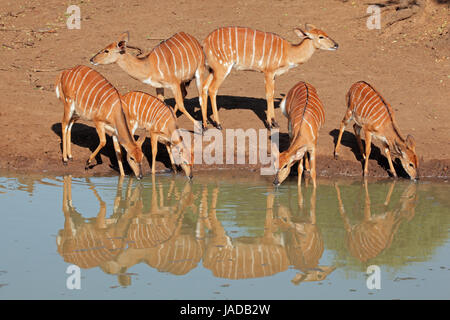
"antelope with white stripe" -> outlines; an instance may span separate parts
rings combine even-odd
[[[312,25],[306,23],[306,31],[296,28],[295,33],[303,40],[298,44],[293,44],[275,34],[242,27],[226,27],[217,29],[208,35],[203,44],[208,66],[212,69],[213,73],[208,76],[203,89],[203,100],[206,100],[208,90],[210,96],[214,120],[217,126],[220,127],[220,120],[217,112],[216,95],[219,87],[230,72],[232,68],[239,70],[249,70],[263,72],[265,76],[265,88],[267,104],[267,126],[272,127],[278,127],[274,117],[274,78],[307,61],[317,49],[328,50],[334,50],[338,49],[338,44],[325,33]]]
[[[126,114],[129,126],[133,135],[137,128],[146,130],[151,139],[152,155],[152,173],[155,174],[155,166],[157,151],[157,145],[158,141],[162,143],[166,146],[174,172],[176,172],[176,169],[173,155],[176,150],[179,162],[187,177],[192,178],[193,151],[189,152],[189,150],[184,143],[182,137],[179,133],[175,114],[172,108],[160,100],[153,96],[142,92],[132,91],[123,96],[123,107]],[[138,144],[141,145],[145,139],[145,134],[138,139]]]
[[[100,141],[99,145],[86,162],[86,168],[87,170],[91,162],[102,148],[106,145],[106,132],[112,135],[114,147],[119,165],[120,173],[123,177],[124,173],[121,157],[122,158],[120,144],[125,148],[129,165],[138,179],[142,178],[142,166],[143,154],[140,147],[136,143],[129,129],[122,107],[121,97],[119,93],[100,73],[86,66],[76,66],[74,68],[62,71],[58,77],[55,85],[57,98],[62,101],[64,105],[64,113],[62,121],[62,137],[63,163],[67,164],[68,160],[72,160],[71,143],[71,130],[74,123],[79,119],[93,121],[95,125]]]
[[[418,179],[418,158],[415,151],[415,140],[411,135],[407,135],[406,139],[403,138],[394,118],[393,109],[371,85],[363,81],[358,81],[352,85],[347,94],[347,111],[342,121],[339,134],[335,148],[334,155],[337,159],[341,140],[345,128],[352,119],[355,119],[354,129],[360,151],[362,156],[365,161],[363,175],[367,177],[368,171],[368,162],[371,150],[371,145],[372,137],[381,141],[388,161],[391,173],[395,178],[397,175],[392,162],[391,155],[400,158],[403,167],[411,179]],[[363,128],[365,136],[365,153],[363,149],[360,132]]]
[[[139,80],[156,88],[158,98],[164,101],[164,88],[168,88],[172,90],[176,102],[175,113],[178,109],[188,117],[191,121],[195,122],[194,118],[186,111],[183,100],[186,94],[185,84],[188,83],[195,77],[199,95],[200,105],[203,110],[203,103],[207,103],[201,99],[201,91],[204,79],[206,75],[205,57],[200,44],[194,37],[183,32],[178,33],[166,40],[162,42],[149,53],[142,57],[137,57],[131,54],[127,50],[127,44],[129,40],[129,35],[127,31],[119,37],[118,41],[112,43],[107,46],[89,60],[93,65],[118,63],[119,67],[135,79]],[[206,119],[204,119],[204,125],[206,125]]]
[[[289,174],[291,166],[298,160],[298,185],[301,184],[303,169],[303,158],[307,159],[304,155],[308,152],[311,164],[310,174],[315,188],[316,184],[316,161],[315,157],[319,130],[322,126],[325,120],[325,113],[323,107],[316,90],[312,85],[304,82],[299,82],[293,87],[283,99],[280,105],[283,113],[288,119],[288,124],[290,140],[290,147],[279,155],[278,166],[276,177],[273,183],[277,185],[281,184]]]

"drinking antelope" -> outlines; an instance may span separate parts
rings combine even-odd
[[[278,185],[282,183],[290,173],[291,166],[298,160],[298,185],[301,184],[303,169],[303,157],[306,161],[305,153],[308,152],[311,163],[310,173],[315,188],[316,184],[316,161],[315,156],[317,144],[318,133],[325,120],[325,113],[323,107],[316,90],[312,85],[304,82],[299,82],[293,87],[283,99],[280,105],[283,113],[288,119],[288,125],[290,140],[290,147],[279,155],[278,168],[274,184]]]
[[[157,145],[158,141],[162,143],[166,146],[173,169],[176,170],[173,154],[175,149],[180,156],[180,165],[185,172],[187,177],[192,178],[193,151],[189,152],[183,141],[178,128],[175,115],[172,108],[157,98],[148,94],[141,92],[135,91],[130,92],[123,96],[124,108],[132,134],[139,128],[145,129],[148,133],[151,139],[152,153],[152,173],[155,174],[155,166],[157,151]],[[137,141],[140,146],[145,139],[145,134]]]
[[[274,80],[276,76],[283,74],[290,69],[306,62],[317,49],[328,50],[334,50],[338,49],[338,44],[325,33],[312,25],[306,23],[306,31],[298,28],[294,29],[295,33],[303,40],[298,44],[293,44],[275,34],[242,27],[228,27],[220,28],[210,33],[204,41],[203,46],[206,56],[207,64],[213,71],[206,80],[203,90],[203,100],[206,100],[208,89],[212,107],[214,120],[217,127],[221,127],[217,109],[216,98],[217,90],[230,72],[232,68],[239,70],[249,70],[263,72],[265,76],[265,88],[267,104],[267,126],[272,127],[278,127],[274,117]]]
[[[202,48],[199,42],[192,36],[183,32],[178,33],[166,40],[162,42],[149,53],[142,57],[137,57],[131,54],[127,50],[127,44],[129,40],[129,35],[127,31],[121,35],[118,40],[110,44],[100,51],[89,60],[93,65],[118,63],[119,67],[132,77],[156,88],[159,99],[164,100],[164,88],[168,88],[172,90],[176,102],[175,113],[178,109],[188,117],[191,121],[195,122],[194,118],[185,110],[183,99],[186,94],[185,83],[189,82],[195,77],[199,94],[200,106],[208,101],[202,101],[201,92],[204,79],[206,75],[205,58]],[[206,117],[202,121],[206,126]]]
[[[363,175],[367,177],[368,171],[368,165],[371,149],[371,145],[372,137],[381,141],[388,161],[391,173],[395,178],[397,175],[392,162],[391,155],[400,158],[403,167],[411,179],[418,179],[418,159],[415,150],[415,140],[411,135],[407,135],[406,139],[403,138],[397,125],[394,116],[393,109],[371,85],[364,81],[358,81],[352,85],[347,94],[347,111],[342,121],[339,134],[335,148],[334,153],[335,158],[337,158],[343,132],[346,126],[353,119],[355,120],[354,129],[358,145],[362,156],[365,161]],[[361,128],[364,130],[365,138],[365,153],[363,148],[360,134]]]
[[[91,162],[106,143],[105,131],[112,135],[115,150],[121,175],[123,176],[124,172],[121,157],[121,149],[119,143],[124,147],[127,153],[127,160],[131,168],[138,179],[142,178],[142,166],[143,154],[140,148],[136,143],[128,127],[124,112],[123,113],[121,98],[119,92],[100,74],[96,71],[86,66],[76,66],[76,67],[62,71],[58,77],[55,85],[57,98],[63,102],[64,106],[64,113],[62,121],[62,135],[63,163],[67,164],[68,160],[72,160],[71,143],[71,130],[74,123],[80,119],[93,121],[95,125],[100,141],[98,146],[88,159],[86,163],[87,170]]]

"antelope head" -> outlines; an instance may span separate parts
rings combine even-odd
[[[192,172],[193,164],[193,150],[189,150],[191,149],[186,147],[181,136],[178,138],[181,140],[172,147],[172,151],[174,155],[175,163],[176,163],[181,166],[187,177],[191,180],[193,176]]]
[[[396,151],[400,154],[400,160],[403,167],[410,177],[411,180],[417,180],[419,175],[418,168],[419,163],[418,162],[418,158],[415,150],[416,144],[412,135],[408,135],[405,141],[405,143],[401,143],[395,142],[395,147]]]
[[[130,33],[126,32],[121,35],[117,41],[113,42],[100,51],[89,60],[94,65],[102,64],[102,65],[115,63],[126,51],[128,40],[129,42],[129,34]]]
[[[290,170],[293,164],[297,161],[302,159],[306,151],[306,148],[300,148],[297,152],[293,154],[288,150],[280,154],[278,162],[278,168],[273,185],[278,186],[289,176]]]
[[[330,50],[334,51],[338,49],[339,45],[332,39],[323,31],[310,24],[306,23],[305,26],[305,30],[298,28],[294,29],[294,32],[301,38],[307,38],[313,41],[313,46],[317,49],[326,50]]]
[[[142,164],[144,156],[142,151],[141,148],[141,144],[143,143],[136,143],[134,147],[131,148],[131,150],[126,150],[127,152],[127,160],[131,168],[135,175],[139,180],[143,178]]]

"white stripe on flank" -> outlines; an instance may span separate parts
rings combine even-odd
[[[245,32],[244,45],[243,60],[242,64],[245,65],[246,54],[247,38],[247,34],[248,28],[245,28]]]
[[[276,41],[276,45],[275,43],[276,50],[274,54],[273,59],[272,59],[275,64],[275,60],[276,58],[278,53],[278,49],[279,45],[278,44],[279,39],[277,36],[275,39]]]
[[[169,112],[169,116],[165,116],[166,120],[163,125],[160,129],[162,131],[164,131],[167,123],[171,117],[170,116],[170,112]],[[165,112],[162,114],[165,115],[169,110],[166,108]]]
[[[170,74],[171,72],[171,70],[170,69],[164,53],[164,51],[161,46],[160,44],[159,48],[163,57],[163,59],[164,59],[167,70],[167,73]]]
[[[253,30],[254,34],[253,39],[253,47],[252,58],[251,62],[250,67],[252,67],[254,63],[255,53],[255,44],[256,30]]]
[[[215,49],[216,53],[216,57],[220,59],[221,58],[220,43],[220,39],[219,37],[221,29],[219,29],[216,34],[216,36],[217,46],[211,46]]]
[[[366,110],[364,118],[368,120],[372,119],[371,118],[371,114],[373,113],[374,109],[378,108],[379,109],[383,107],[379,104],[381,102],[377,99],[376,99],[370,103],[367,107],[367,112]]]
[[[371,92],[371,90],[368,90],[368,91],[365,95],[363,99],[358,98],[360,99],[356,100],[358,101],[357,105],[355,109],[356,112],[358,110],[362,103]],[[358,112],[359,115],[361,115],[361,112]],[[362,91],[361,92],[362,94]]]
[[[270,65],[270,61],[273,45],[273,34],[271,34],[271,43],[270,50],[269,52],[267,61],[266,66],[269,66]]]
[[[138,106],[137,104],[138,109],[136,110],[135,111],[136,117],[138,114],[139,109],[141,106],[142,100],[144,96],[145,95],[141,93],[140,96],[141,96],[139,102]]]
[[[303,122],[306,122],[308,125],[310,129],[313,139],[315,139],[315,136],[314,131],[311,125],[307,120],[308,119],[303,118]]]
[[[174,40],[177,40],[173,38],[175,37],[173,37],[168,40],[171,41],[177,49],[180,55],[181,65],[182,68],[180,78],[182,78],[183,77],[185,73],[184,62],[183,55],[180,49],[177,44],[176,44]]]
[[[195,54],[190,42],[191,42],[189,38],[186,39],[184,36],[184,34],[180,35],[182,36],[185,41],[185,42],[189,47],[190,50],[192,54],[192,61],[195,62],[198,60],[196,59],[198,55]],[[187,57],[190,62],[189,56],[187,56]],[[202,50],[200,54],[203,54]]]
[[[111,114],[113,109],[114,109],[114,107],[119,100],[120,99],[116,99],[112,105],[111,104],[110,110],[105,119],[108,119]]]
[[[89,110],[89,115],[91,115],[93,106],[96,105],[96,98],[98,94],[108,83],[106,80],[107,79],[103,79],[97,83],[91,90],[86,101],[88,103],[92,92],[97,85],[103,81],[105,81],[105,84],[104,82],[103,86],[96,90],[96,93],[92,102],[91,106]]]
[[[130,100],[129,107],[129,114],[133,116],[131,117],[135,117],[136,115],[134,111],[134,107],[136,102],[137,97],[136,93],[132,93]]]
[[[226,60],[225,50],[224,49],[225,45],[224,40],[225,36],[224,38],[224,28],[221,29],[222,33],[221,32],[222,36],[222,45],[221,52],[223,56],[223,59]]]
[[[164,78],[163,74],[160,68],[160,59],[158,54],[156,50],[154,50],[154,52],[157,58],[157,68],[160,74],[161,78]]]
[[[93,81],[98,80],[99,80],[98,78],[94,77],[85,87],[80,97],[79,102],[80,104],[84,104],[84,112],[87,116],[87,114],[88,100],[83,103],[83,99],[86,92],[89,88],[89,87]]]
[[[227,59],[233,61],[235,60],[234,53],[233,45],[232,40],[231,34],[232,34],[231,28],[232,27],[228,28],[229,34],[229,45],[228,47],[230,51],[229,55],[229,59]]]
[[[175,38],[173,39],[175,40],[182,46],[184,51],[186,55],[185,55],[188,65],[188,71],[186,74],[184,71],[184,62],[183,55],[180,50],[181,59],[183,62],[183,75],[181,76],[185,77],[190,76],[191,72],[191,68],[190,61],[188,54],[188,52],[186,48],[181,41]]]
[[[115,88],[111,87],[108,91],[105,92],[99,100],[100,101],[102,101],[103,96],[108,92],[112,90],[114,91],[112,92],[104,99],[103,100],[103,101],[100,106],[97,112],[97,114],[101,114],[100,113],[104,104],[109,98],[109,97],[115,93],[116,93]]]
[[[152,127],[153,123],[153,120],[155,111],[157,110],[159,105],[157,104],[155,107],[151,108],[151,112],[147,121],[147,123],[149,123]],[[153,107],[153,104],[152,105]]]
[[[67,82],[69,84],[66,87],[72,90],[74,90],[73,85],[74,83],[73,82],[75,78],[79,73],[82,68],[77,69],[79,70],[74,71],[74,69],[71,70],[72,74],[72,76],[71,80]]]
[[[362,105],[361,111],[360,113],[361,117],[365,118],[366,115],[366,108],[368,105],[370,106],[372,105],[374,101],[373,101],[375,97],[375,101],[376,99],[376,95],[373,95],[373,96],[369,98],[363,106]],[[371,107],[367,108],[367,110],[370,110],[370,108]]]
[[[142,107],[141,113],[140,113],[139,117],[137,117],[138,122],[142,125],[144,124],[144,120],[143,116],[144,112],[147,108],[148,104],[149,104],[150,100],[151,99],[147,98],[145,103]]]
[[[150,121],[149,116],[150,109],[151,111],[154,104],[157,100],[158,99],[153,99],[152,103],[147,108],[147,110],[145,118],[142,119],[142,122],[146,124],[149,124]]]
[[[265,46],[267,33],[264,33],[264,37],[262,49],[263,49],[260,61],[258,63],[260,67],[261,65],[265,55],[265,50],[266,44]]]
[[[278,62],[278,66],[282,65],[281,64],[281,63],[284,53],[283,48],[284,50],[284,41],[285,40],[281,39],[281,44],[280,57]]]
[[[176,58],[173,52],[170,48],[168,44],[166,42],[166,46],[172,55],[172,57],[174,65],[174,75],[177,76],[177,69]]]
[[[92,71],[94,70],[90,69],[86,73],[82,79],[82,80],[78,86],[78,88],[75,95],[75,99],[77,100],[78,103],[78,95],[80,90],[81,90],[83,83],[87,76],[91,71]]]
[[[380,115],[375,119],[371,121],[375,124],[377,124],[377,123],[380,119],[381,117],[386,116],[387,116],[385,111],[384,109],[381,109]],[[382,123],[381,121],[380,125]]]
[[[355,100],[356,105],[355,106],[354,110],[356,111],[356,110],[359,106],[359,105],[361,102],[361,98],[362,92],[363,92],[365,88],[369,88],[366,86],[364,87],[360,90],[359,91],[359,96],[357,100]],[[360,83],[356,90],[354,91],[356,91],[361,88],[362,84],[363,83]],[[370,93],[370,88],[369,91]]]
[[[235,34],[236,50],[236,60],[238,64],[239,62],[239,53],[238,36],[237,27],[235,27]]]

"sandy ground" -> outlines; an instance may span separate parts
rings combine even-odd
[[[421,14],[387,27],[382,20],[382,30],[369,30],[366,25],[366,4],[362,1],[313,0],[305,1],[192,1],[74,1],[81,9],[81,30],[69,30],[66,25],[68,3],[59,1],[10,1],[0,0],[0,21],[0,169],[33,173],[73,174],[82,175],[117,174],[116,162],[111,139],[101,153],[102,163],[87,171],[83,170],[85,161],[98,144],[98,139],[92,123],[77,123],[72,130],[74,161],[65,167],[61,161],[61,130],[62,104],[56,99],[53,83],[60,70],[80,64],[89,65],[89,58],[127,29],[131,34],[130,44],[148,50],[180,30],[189,33],[201,41],[215,28],[230,25],[247,26],[276,33],[292,42],[299,42],[292,30],[308,21],[321,28],[341,46],[337,52],[316,52],[308,62],[277,78],[275,92],[277,101],[298,81],[303,80],[313,84],[317,89],[326,109],[326,122],[320,133],[318,152],[318,174],[324,176],[342,175],[361,176],[361,166],[352,127],[346,128],[340,160],[332,160],[332,153],[340,122],[346,109],[345,94],[353,82],[364,79],[374,85],[394,108],[398,123],[404,135],[408,133],[415,137],[421,165],[421,175],[425,177],[447,177],[450,163],[450,114],[448,110],[450,98],[450,40],[448,30],[449,11],[448,4],[433,5],[425,19]],[[218,100],[220,117],[224,128],[263,129],[266,107],[263,75],[255,72],[233,71],[220,88]],[[155,89],[131,78],[116,65],[94,67],[123,93],[133,90],[141,90],[155,95]],[[378,148],[372,148],[370,176],[387,177],[387,162]],[[201,119],[195,84],[191,83],[185,102],[189,111],[197,120]],[[288,147],[287,122],[276,103],[275,113],[281,132],[281,151]],[[167,152],[161,146],[157,161],[157,170],[163,170],[169,167]],[[179,114],[179,126],[192,130],[192,125],[183,114]],[[228,167],[227,165],[196,165],[195,170]],[[150,145],[148,139],[144,145],[146,157],[151,161]],[[166,90],[167,103],[173,105],[172,93]],[[258,169],[257,165],[235,165],[241,168]],[[150,173],[149,161],[145,160],[145,172]]]

